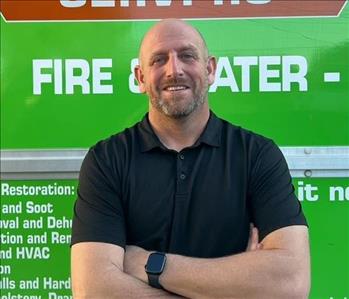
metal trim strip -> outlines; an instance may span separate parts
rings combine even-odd
[[[77,149],[28,150],[0,150],[1,174],[0,178],[4,180],[7,179],[11,180],[20,179],[74,179],[78,178],[79,171],[83,160],[87,152],[87,149]],[[280,147],[287,161],[292,177],[349,177],[349,146],[339,146],[321,147]]]

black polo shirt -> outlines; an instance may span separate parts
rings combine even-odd
[[[253,222],[258,229],[261,239],[271,232],[282,227],[293,225],[307,225],[299,202],[295,196],[288,168],[282,153],[271,140],[238,127],[218,118],[211,112],[206,128],[195,144],[178,152],[165,148],[153,131],[147,116],[133,127],[100,142],[91,148],[85,158],[81,168],[77,200],[75,204],[72,237],[72,244],[89,241],[112,243],[123,247],[127,245],[137,245],[148,250],[155,250],[197,257],[217,257],[245,251],[249,235],[249,223]]]

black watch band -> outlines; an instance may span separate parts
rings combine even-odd
[[[161,252],[154,252],[150,254],[148,258],[147,263],[145,266],[145,270],[148,276],[148,281],[149,285],[155,288],[162,289],[164,289],[163,288],[159,282],[159,277],[162,273],[165,267],[166,263],[166,257],[165,253]]]
[[[148,272],[148,282],[150,286],[158,289],[163,289],[163,288],[159,282],[159,276],[161,275],[157,274],[149,274]]]

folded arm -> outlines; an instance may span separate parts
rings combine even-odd
[[[307,226],[291,226],[274,231],[264,238],[261,243],[261,249],[249,251],[240,254],[217,258],[208,259],[187,257],[178,255],[167,254],[167,263],[164,271],[160,278],[160,282],[165,289],[177,294],[190,298],[294,298],[307,298],[310,286],[310,269],[308,235]],[[130,250],[133,259],[143,266],[149,253],[139,248]],[[127,267],[126,271],[142,280],[147,280],[141,268],[134,264]]]
[[[122,298],[180,298],[180,296],[164,291],[155,289],[149,286],[145,283],[123,272],[124,249],[119,246],[105,243],[89,242],[78,243],[72,246],[71,258],[72,272],[72,287],[74,299],[91,298],[91,299]]]

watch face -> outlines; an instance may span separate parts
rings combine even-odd
[[[153,253],[149,256],[148,261],[146,267],[146,272],[150,274],[161,274],[163,271],[165,265],[166,257],[164,254],[160,253]]]

